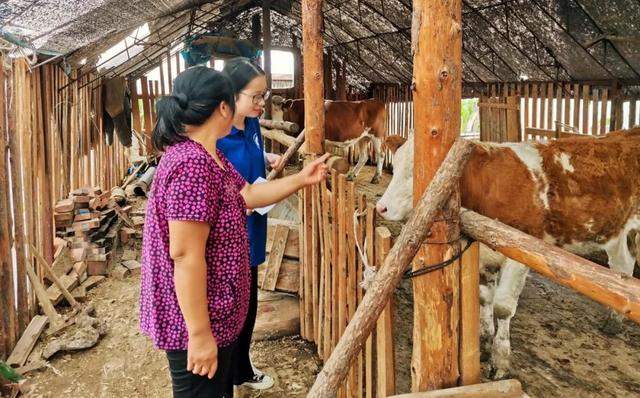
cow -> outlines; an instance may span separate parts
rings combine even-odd
[[[365,164],[368,157],[368,145],[369,141],[373,143],[376,166],[376,171],[370,183],[377,184],[381,178],[384,157],[383,148],[383,143],[386,133],[386,112],[384,103],[374,99],[359,101],[337,101],[325,100],[324,106],[325,112],[325,140],[348,144],[350,146],[358,146],[360,150],[360,157],[356,166],[348,176],[351,179],[357,175]],[[285,99],[282,104],[283,120],[296,123],[303,129],[304,125],[304,99]]]
[[[610,269],[632,276],[636,259],[634,255],[633,235],[640,226],[640,128],[612,133],[602,138],[568,138],[542,143],[496,143],[476,142],[460,179],[461,206],[502,222],[573,253],[593,260],[604,257]],[[510,350],[509,327],[528,273],[527,267],[481,245],[481,339],[483,352],[488,353],[494,377],[501,378],[508,374]],[[413,201],[413,134],[409,139],[395,150],[399,142],[389,143],[390,150],[394,150],[392,180],[376,206],[379,213],[388,220],[402,220],[410,213]],[[615,334],[622,327],[622,316],[612,313],[602,329]],[[635,241],[640,243],[637,234]]]

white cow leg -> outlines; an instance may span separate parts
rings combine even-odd
[[[629,249],[627,241],[627,230],[616,241],[610,242],[606,250],[608,257],[608,263],[611,270],[616,271],[629,276],[633,275],[636,260]],[[603,332],[610,335],[616,335],[622,332],[623,326],[624,316],[613,310],[609,310],[609,315],[602,328]]]
[[[355,179],[365,165],[368,158],[367,149],[368,140],[362,139],[357,144],[360,151],[359,159],[356,165],[351,172],[349,172],[347,176],[347,180],[351,181]]]
[[[493,343],[491,361],[495,379],[501,379],[506,377],[509,373],[511,349],[510,346],[510,322],[516,311],[519,297],[525,284],[529,269],[525,266],[508,258],[500,273],[500,277],[494,298],[494,314],[497,320],[497,329]]]
[[[490,358],[494,335],[495,335],[495,329],[493,309],[493,299],[495,292],[495,282],[487,284],[480,284],[480,340],[481,360],[486,362]]]
[[[382,175],[382,171],[384,163],[384,155],[382,151],[382,140],[378,137],[372,137],[372,141],[374,149],[374,155],[376,159],[376,171],[371,181],[372,184],[378,184]]]

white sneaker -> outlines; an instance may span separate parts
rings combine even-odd
[[[254,367],[254,377],[250,380],[246,382],[241,385],[255,390],[266,390],[271,388],[274,384],[274,379],[270,376],[265,374],[259,370]]]

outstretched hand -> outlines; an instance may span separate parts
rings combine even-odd
[[[324,162],[329,158],[330,154],[326,152],[326,154],[316,159],[310,163],[305,166],[299,173],[300,178],[302,179],[302,183],[304,186],[313,185],[318,183],[326,179],[328,172],[328,167]]]

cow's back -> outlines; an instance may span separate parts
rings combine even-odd
[[[478,143],[463,173],[461,181],[461,193],[463,206],[505,223],[537,237],[551,239],[558,245],[569,244],[573,242],[605,242],[620,231],[638,209],[640,177],[640,136],[627,136],[623,138],[601,140],[562,139],[545,144],[524,143],[504,144]]]

